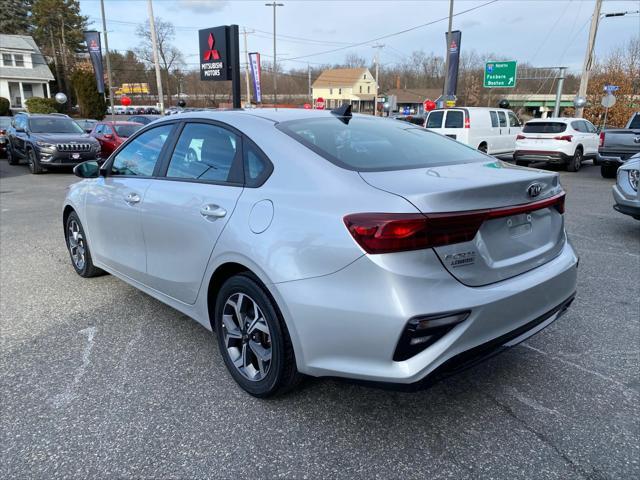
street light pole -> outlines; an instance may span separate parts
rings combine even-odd
[[[285,6],[281,3],[276,3],[275,1],[271,3],[265,3],[265,6],[269,6],[273,7],[273,73],[274,95],[274,106],[277,106],[277,66],[276,43],[276,8],[280,6]]]
[[[446,103],[446,98],[448,86],[449,78],[449,51],[451,38],[453,13],[454,0],[450,0],[449,11],[448,31],[446,39],[445,64],[445,72],[443,91],[443,98],[445,98]]]
[[[112,117],[115,113],[114,100],[114,91],[112,85],[112,77],[108,39],[105,14],[104,4],[104,0],[100,0],[103,29],[103,32],[105,44],[106,61],[107,71],[107,81],[108,85],[110,102],[111,113]]]
[[[149,18],[151,39],[155,68],[158,96],[161,115],[164,114],[164,101],[160,68],[157,41],[157,37],[154,18],[152,0],[148,0],[148,12]]]
[[[379,55],[380,49],[384,47],[384,44],[376,44],[371,47],[377,50],[375,58],[375,80],[376,84],[374,100],[374,110],[373,115],[376,116],[378,115],[377,110],[378,99],[379,89]]]
[[[560,113],[560,108],[563,86],[565,77],[566,67],[559,67],[558,80],[556,94],[553,117],[559,117]]]
[[[591,21],[588,44],[586,49],[580,84],[577,98],[586,97],[589,77],[593,61],[593,51],[598,27],[599,23],[602,0],[596,0],[594,10]],[[584,107],[576,107],[575,112],[575,118],[582,118]]]

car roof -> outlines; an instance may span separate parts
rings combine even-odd
[[[128,121],[114,121],[108,120],[110,121],[101,121],[100,123],[106,124],[111,126],[128,125],[143,125],[138,122]]]
[[[330,110],[318,110],[295,108],[257,108],[253,109],[203,110],[199,111],[183,112],[164,117],[162,118],[169,120],[184,118],[209,119],[223,121],[240,120],[249,116],[263,119],[275,123],[283,122],[291,120],[297,120],[319,118],[327,118],[333,116]],[[370,118],[374,118],[369,115],[362,115],[354,114],[354,116],[360,116]]]

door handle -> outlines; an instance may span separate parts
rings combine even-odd
[[[227,213],[225,209],[217,205],[213,204],[208,204],[201,207],[200,212],[201,215],[206,218],[215,219],[224,217]]]
[[[136,193],[129,193],[125,198],[125,202],[130,205],[133,205],[138,203],[141,201],[141,197]]]

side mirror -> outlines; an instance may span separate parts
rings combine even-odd
[[[113,137],[113,135],[111,134],[105,134],[104,137],[106,139],[112,139]]]
[[[98,162],[91,160],[79,164],[74,167],[73,171],[75,175],[81,178],[98,178],[100,169]]]

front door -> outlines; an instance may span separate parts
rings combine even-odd
[[[118,154],[110,165],[106,177],[99,177],[86,194],[85,214],[87,218],[86,224],[92,227],[87,233],[92,247],[92,253],[96,260],[124,275],[142,282],[146,271],[146,255],[140,214],[142,204],[156,169],[164,145],[173,128],[173,124],[159,126],[147,131],[137,137]]]
[[[220,124],[191,122],[185,124],[172,154],[165,164],[166,175],[164,179],[154,179],[145,195],[142,211],[142,225],[147,251],[147,285],[175,299],[192,305],[196,300],[206,268],[218,238],[232,215],[243,188],[243,174],[240,137]]]

